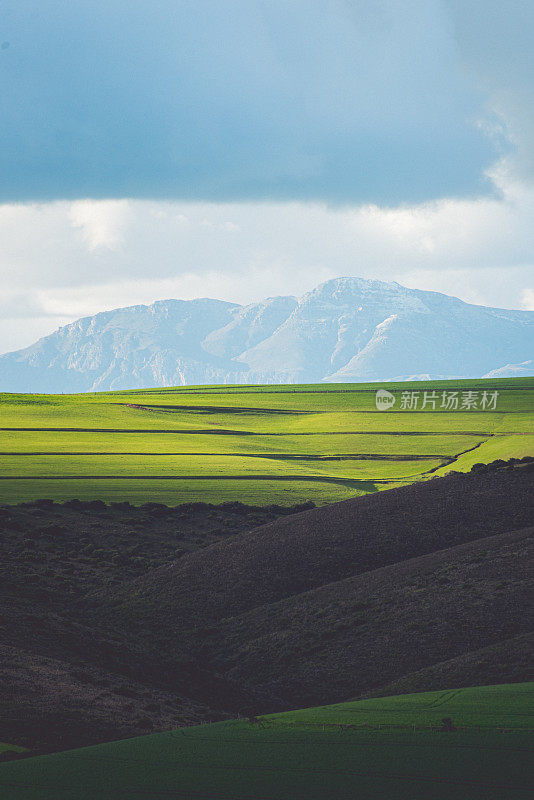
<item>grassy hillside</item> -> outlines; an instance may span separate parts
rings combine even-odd
[[[0,789],[11,800],[113,800],[120,798],[234,800],[241,797],[250,800],[322,800],[326,797],[347,800],[360,796],[370,800],[452,800],[505,800],[528,797],[532,782],[532,738],[525,729],[534,727],[532,683],[437,692],[371,700],[310,709],[266,717],[262,726],[239,720],[190,728],[0,765]],[[443,717],[451,717],[455,725],[467,728],[447,733],[437,731]],[[513,729],[504,735],[501,728]]]
[[[522,729],[534,733],[534,683],[520,683],[511,685],[496,685],[434,691],[360,700],[270,715],[265,718],[270,724],[298,726],[315,725],[396,726],[412,726],[423,727],[440,725],[443,717],[449,716],[455,726],[470,728],[505,728]]]
[[[218,502],[237,500],[253,504],[291,504],[309,499],[320,505],[415,481],[453,469],[467,470],[476,462],[534,454],[534,435],[528,435],[534,420],[534,379],[506,379],[491,381],[471,381],[386,384],[397,400],[390,411],[378,412],[374,397],[380,384],[242,387],[191,387],[75,395],[0,395],[0,502],[18,502],[37,498],[125,500],[138,504],[150,500],[174,505],[193,501]],[[403,393],[416,392],[417,408],[403,410]],[[442,400],[457,390],[458,410],[448,410]],[[476,392],[477,408],[469,407],[469,392]],[[493,410],[489,398],[494,391],[499,393]]]

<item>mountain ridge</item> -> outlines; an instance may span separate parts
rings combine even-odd
[[[357,278],[335,278],[298,297],[277,296],[247,305],[206,298],[187,300],[172,299],[117,309],[78,319],[28,347],[0,356],[0,391],[69,392],[202,384],[353,382],[425,379],[476,378],[517,372],[534,375],[533,353],[534,312],[475,306],[441,293],[406,288],[397,283]]]

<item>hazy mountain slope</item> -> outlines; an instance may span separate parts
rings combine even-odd
[[[240,356],[240,360],[246,362],[252,371],[268,375],[278,370],[288,382],[302,382],[326,378],[349,362],[351,358],[369,343],[377,327],[393,314],[402,314],[417,319],[422,315],[428,323],[428,310],[413,291],[392,283],[349,278],[329,281],[301,298],[297,307],[288,319],[270,338]]]
[[[490,371],[487,375],[482,376],[488,378],[497,378],[520,377],[530,377],[534,371],[534,363],[531,359],[520,364],[508,364],[502,367]]]
[[[201,382],[222,380],[231,364],[212,357],[201,348],[201,342],[210,332],[227,324],[232,318],[232,311],[238,307],[230,303],[205,299],[189,301],[171,300],[157,302],[149,306],[134,306],[88,317],[66,326],[28,348],[0,357],[1,387],[14,391],[34,390],[48,392],[97,390],[172,385]]]
[[[273,369],[277,353],[288,353],[285,369],[292,380],[303,381],[310,360],[317,368],[313,379],[344,382],[406,378],[413,375],[478,377],[487,372],[485,366],[500,357],[500,363],[509,363],[513,352],[531,352],[526,337],[532,335],[534,315],[473,306],[442,294],[407,289],[397,284],[353,279],[341,279],[327,282],[302,298],[298,308],[270,340],[240,356],[256,371]]]
[[[442,294],[408,289],[398,284],[352,278],[339,278],[325,283],[298,299],[279,296],[247,307],[215,300],[170,300],[97,314],[66,326],[25,349],[0,356],[0,391],[62,392],[195,384],[389,380],[413,377],[480,377],[520,368],[520,375],[533,374],[534,312],[501,310],[470,305]]]
[[[502,363],[509,361],[517,346],[516,339],[518,320],[510,316],[497,314],[491,309],[485,309],[467,305],[458,300],[440,295],[435,307],[428,303],[428,293],[420,293],[426,295],[428,312],[411,315],[394,314],[377,326],[369,343],[340,369],[325,379],[334,382],[356,382],[368,380],[381,380],[385,376],[404,380],[412,375],[435,377],[478,377],[486,373],[486,365],[500,358]]]
[[[288,317],[297,305],[297,299],[293,297],[274,297],[260,303],[236,308],[232,313],[232,320],[225,326],[212,332],[204,339],[202,346],[205,351],[216,356],[231,358],[238,356],[248,349],[269,338]]]

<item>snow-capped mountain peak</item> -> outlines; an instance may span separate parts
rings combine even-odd
[[[192,384],[227,383],[361,382],[411,378],[478,377],[503,374],[534,374],[533,346],[534,312],[497,309],[471,305],[439,293],[409,289],[397,283],[343,276],[323,283],[301,297],[274,297],[247,306],[206,298],[194,300],[168,300],[109,311],[75,321],[29,347],[0,357],[0,390],[11,391],[64,392]]]

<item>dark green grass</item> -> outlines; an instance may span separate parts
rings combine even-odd
[[[425,692],[381,698],[373,698],[284,713],[267,717],[275,724],[305,725],[309,724],[353,724],[438,726],[444,716],[450,716],[457,725],[469,727],[529,729],[534,733],[534,683],[475,687]]]
[[[452,468],[467,469],[475,462],[533,454],[534,442],[525,433],[531,430],[534,417],[534,378],[517,380],[387,384],[399,399],[393,411],[377,412],[374,393],[384,385],[194,387],[70,395],[0,395],[0,502],[15,502],[47,496],[53,499],[126,499],[138,504],[152,499],[172,504],[179,502],[240,500],[254,504],[293,503],[310,499],[319,505],[399,483],[416,481]],[[445,411],[439,407],[440,391],[499,391],[497,411]],[[438,392],[437,410],[399,411],[403,391],[419,391],[420,405],[425,391]]]
[[[121,798],[143,798],[147,800],[195,798],[214,800],[348,800],[354,798],[390,800],[517,800],[530,796],[532,776],[532,737],[526,730],[502,733],[497,726],[517,722],[515,710],[520,709],[524,728],[532,686],[518,685],[433,693],[367,701],[367,710],[358,712],[358,724],[384,725],[380,728],[346,727],[356,719],[350,704],[266,717],[264,727],[244,721],[211,724],[6,764],[0,766],[0,797],[18,800],[117,800]],[[454,722],[468,727],[448,734],[427,727],[444,716],[452,716]]]

